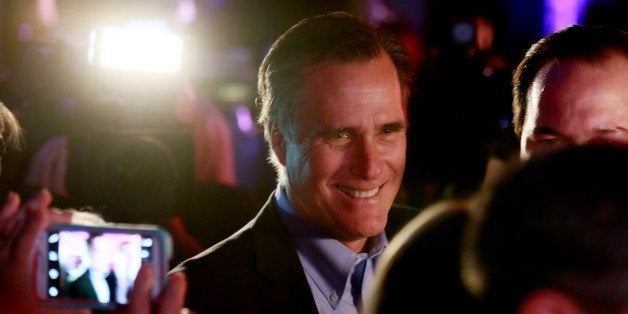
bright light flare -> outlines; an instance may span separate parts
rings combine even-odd
[[[178,71],[181,65],[183,46],[183,40],[178,36],[166,30],[160,29],[134,29],[107,27],[103,27],[92,31],[88,56],[90,64],[113,68],[135,70],[147,72],[170,73]]]

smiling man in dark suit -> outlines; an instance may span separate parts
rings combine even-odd
[[[185,271],[190,280],[186,305],[197,312],[356,313],[368,296],[378,258],[397,229],[416,214],[416,210],[393,205],[402,181],[406,158],[407,103],[411,74],[406,52],[398,40],[378,31],[368,24],[345,13],[333,13],[304,19],[279,37],[263,60],[258,77],[259,100],[262,107],[260,118],[270,150],[270,158],[277,171],[278,186],[256,217],[232,236],[176,267],[172,272]]]
[[[117,278],[111,266],[112,261],[108,251],[103,248],[103,241],[102,236],[90,236],[87,240],[87,245],[89,256],[89,266],[83,274],[68,283],[67,292],[70,297],[88,300],[97,300],[102,303],[114,302],[116,300],[117,286]]]

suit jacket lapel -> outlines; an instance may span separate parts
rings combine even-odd
[[[283,309],[290,308],[300,313],[317,312],[314,300],[303,269],[299,259],[292,239],[278,212],[277,206],[273,196],[266,204],[254,227],[253,240],[257,249],[255,253],[257,271],[264,275],[269,280],[269,284],[261,293],[260,298],[266,302],[265,307],[270,312],[275,312],[279,308]]]

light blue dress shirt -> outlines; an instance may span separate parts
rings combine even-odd
[[[303,219],[291,205],[284,189],[278,188],[275,194],[281,216],[297,246],[297,252],[316,303],[319,313],[357,313],[363,300],[367,298],[373,282],[373,275],[376,263],[381,253],[388,244],[387,236],[383,232],[367,240],[368,253],[356,253],[352,251],[339,241],[331,237],[323,230]],[[352,289],[356,295],[356,301],[352,293]]]

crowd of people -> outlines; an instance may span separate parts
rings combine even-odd
[[[344,12],[336,12],[307,18],[292,26],[273,43],[259,68],[258,85],[261,124],[275,171],[277,186],[257,214],[231,235],[172,268],[168,282],[158,299],[150,301],[151,268],[143,266],[129,297],[130,305],[121,311],[177,313],[184,307],[196,313],[226,312],[263,313],[381,313],[412,309],[429,312],[498,312],[625,313],[628,309],[626,236],[628,204],[620,182],[625,176],[628,138],[628,32],[594,26],[572,26],[545,37],[529,48],[513,75],[513,126],[520,145],[520,158],[500,171],[487,173],[484,185],[469,197],[445,200],[423,209],[396,205],[404,175],[409,128],[408,107],[414,73],[403,45],[396,37]],[[22,204],[18,194],[10,193],[0,213],[0,307],[14,312],[45,313],[53,311],[34,301],[30,286],[35,237],[47,225],[81,216],[74,211],[50,209],[51,193],[45,191]],[[3,109],[2,137],[9,148],[19,142],[19,124],[7,109]]]

